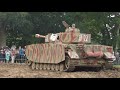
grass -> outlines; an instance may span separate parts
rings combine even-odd
[[[114,68],[120,68],[120,65],[113,65]]]

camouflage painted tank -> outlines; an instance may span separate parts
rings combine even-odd
[[[48,70],[57,71],[72,71],[74,70],[76,66],[89,66],[102,67],[106,67],[111,66],[114,58],[115,58],[113,54],[113,49],[111,46],[99,45],[94,45],[90,44],[91,42],[91,34],[80,33],[80,30],[77,28],[75,28],[75,24],[72,25],[72,27],[68,27],[70,26],[66,23],[64,21],[63,24],[66,28],[65,32],[55,33],[57,34],[49,33],[49,34],[45,36],[38,34],[34,35],[38,38],[45,38],[45,43],[28,45],[26,48],[26,53],[25,51],[28,60],[27,63],[32,69]]]

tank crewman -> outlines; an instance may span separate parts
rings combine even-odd
[[[64,31],[68,32],[72,32],[70,31],[74,32],[78,32],[81,31],[77,28],[75,28],[75,24],[72,24],[72,27],[66,28],[67,29]]]
[[[77,31],[81,31],[79,29],[75,27],[75,24],[72,24],[72,31],[79,32]]]
[[[64,31],[68,32],[73,31],[75,28],[75,24],[72,24],[72,27],[65,28],[67,29]]]
[[[75,24],[72,24],[72,29],[75,29]]]

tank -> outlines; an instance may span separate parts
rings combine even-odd
[[[25,53],[28,60],[26,61],[27,65],[31,67],[31,69],[47,70],[58,71],[73,71],[76,67],[80,66],[91,67],[107,68],[111,68],[112,66],[113,60],[114,62],[115,57],[113,54],[113,47],[111,46],[101,45],[97,45],[91,44],[91,34],[81,33],[80,34],[80,29],[76,28],[74,23],[71,28],[65,21],[62,21],[63,25],[66,27],[65,32],[54,33],[50,33],[44,36],[45,35],[36,34],[35,37],[38,38],[43,38],[45,39],[45,43],[41,43],[28,45],[27,44]]]

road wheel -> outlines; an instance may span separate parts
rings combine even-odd
[[[36,66],[34,62],[33,62],[31,66],[32,70],[35,70]]]
[[[62,62],[59,67],[59,71],[63,71],[64,70],[64,66]]]
[[[54,71],[55,69],[55,65],[53,63],[51,66],[51,70]]]
[[[47,64],[47,70],[50,70],[50,66],[51,65]]]
[[[40,64],[39,67],[40,70],[44,69],[43,68],[43,64]]]
[[[59,65],[57,65],[59,64],[55,65],[55,70],[58,71],[59,69]]]
[[[46,70],[47,68],[47,64],[43,64],[43,69]]]
[[[39,67],[39,63],[36,64],[36,68],[38,71]]]

